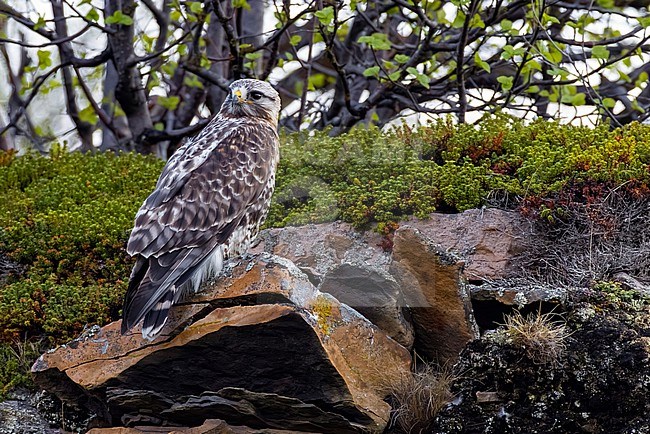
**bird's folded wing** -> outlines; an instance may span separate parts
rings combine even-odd
[[[259,198],[272,175],[277,139],[275,131],[271,127],[260,126],[256,128],[237,128],[222,134],[217,144],[205,144],[203,151],[208,153],[199,166],[193,167],[190,159],[178,158],[170,163],[161,176],[155,191],[147,198],[139,211],[127,247],[129,255],[159,256],[176,250],[202,246],[214,238],[224,243],[235,228],[231,223],[242,217],[249,206]],[[201,148],[200,142],[194,145]]]

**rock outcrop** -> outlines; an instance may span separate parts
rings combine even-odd
[[[423,291],[405,285],[403,273],[393,266],[395,255],[385,247],[393,242],[372,231],[361,232],[342,222],[265,230],[255,251],[263,251],[289,258],[304,272],[319,290],[333,295],[342,302],[354,308],[404,346],[410,349],[415,341],[423,342],[423,336],[416,337],[416,330],[424,331],[427,326],[421,314],[411,318],[410,304],[405,295]],[[426,257],[438,265],[438,271],[458,279],[452,285],[458,288],[454,309],[468,310],[468,290],[476,299],[497,301],[508,304],[520,304],[563,298],[564,292],[536,287],[532,290],[527,286],[503,286],[498,283],[518,271],[516,256],[522,252],[525,240],[532,231],[531,224],[517,213],[494,209],[467,210],[460,214],[433,214],[426,220],[410,219],[399,224],[419,232],[427,245],[434,245],[441,258]],[[475,324],[468,314],[468,322],[460,326],[462,331],[457,343],[451,344],[454,349],[440,351],[428,349],[416,348],[420,353],[440,356],[451,353],[460,348],[459,344],[475,334]],[[408,262],[409,248],[402,248],[400,255]],[[452,265],[442,257],[458,257]],[[425,292],[437,291],[427,282]],[[448,329],[443,335],[455,335],[454,329]],[[435,305],[430,301],[417,307]],[[411,277],[410,281],[413,285],[419,279]],[[432,342],[441,342],[443,338],[434,338]]]
[[[457,214],[432,213],[427,219],[411,219],[400,222],[399,226],[408,226],[418,230],[433,243],[439,246],[442,251],[450,251],[464,258],[463,276],[472,284],[508,278],[520,270],[515,258],[525,250],[525,241],[533,232],[532,223],[516,212],[488,208],[470,210]],[[256,251],[264,251],[288,258],[309,275],[313,283],[318,286],[329,272],[341,264],[365,264],[384,269],[390,264],[390,252],[385,251],[386,241],[375,231],[359,232],[346,223],[335,222],[331,223],[267,230],[262,233]]]
[[[76,340],[41,356],[32,369],[37,384],[62,398],[93,410],[107,427],[173,424],[189,427],[208,419],[222,419],[231,424],[259,428],[277,428],[301,431],[348,433],[381,432],[388,422],[390,407],[384,400],[386,383],[410,370],[409,352],[374,326],[365,318],[330,295],[317,291],[307,277],[289,261],[271,255],[262,255],[235,265],[212,285],[175,308],[161,335],[151,342],[143,340],[138,330],[121,337],[119,321],[90,331]]]
[[[350,306],[365,316],[403,346],[411,348],[414,340],[413,327],[404,308],[405,304],[397,283],[388,271],[391,261],[391,254],[380,247],[382,240],[380,235],[372,231],[361,232],[354,230],[349,224],[338,222],[328,224],[311,225],[268,230],[261,234],[261,241],[254,251],[264,251],[290,259],[305,273],[320,291],[332,294],[340,301]]]
[[[518,214],[495,210],[474,210],[458,215],[433,214],[430,220],[404,221],[396,232],[385,238],[373,231],[359,232],[343,222],[264,231],[254,256],[232,265],[212,284],[174,308],[163,333],[153,342],[143,341],[138,331],[121,337],[119,322],[92,329],[74,341],[42,356],[33,367],[35,382],[64,400],[93,411],[101,429],[135,429],[146,432],[148,426],[175,425],[179,432],[269,432],[281,429],[299,432],[379,432],[388,424],[390,407],[384,400],[388,385],[409,371],[411,349],[432,361],[448,365],[455,363],[461,350],[479,334],[472,312],[471,297],[513,304],[538,300],[533,292],[497,286],[516,270],[516,257],[529,228]]]
[[[469,292],[462,277],[463,262],[453,254],[441,251],[440,247],[427,238],[418,230],[408,226],[403,226],[396,231],[394,238],[393,260],[391,271],[399,282],[415,326],[416,348],[419,354],[442,365],[453,363],[468,342],[478,337],[478,328],[474,320]]]
[[[0,434],[58,434],[60,431],[50,428],[50,422],[39,412],[35,402],[35,396],[27,391],[18,389],[13,391],[6,399],[0,402]]]
[[[295,434],[299,432],[295,431],[270,429],[256,429],[244,426],[233,426],[220,419],[208,419],[199,426],[189,427],[184,427],[180,426],[174,427],[164,427],[138,426],[127,428],[122,427],[112,428],[95,428],[90,430],[85,434]],[[306,434],[302,432],[299,434]]]

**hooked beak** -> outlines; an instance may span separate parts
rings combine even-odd
[[[236,97],[237,97],[237,101],[238,103],[242,103],[246,102],[244,98],[242,97],[242,93],[240,89],[237,89],[233,92]]]

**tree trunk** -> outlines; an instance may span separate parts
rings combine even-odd
[[[145,154],[154,152],[152,147],[143,144],[143,133],[153,128],[153,125],[147,103],[147,99],[142,82],[142,78],[135,62],[135,58],[133,41],[134,37],[134,25],[112,24],[108,26],[113,32],[107,34],[108,43],[112,53],[112,60],[118,76],[118,80],[115,89],[115,97],[125,114],[137,152]],[[136,6],[134,0],[105,0],[104,17],[108,17],[120,9],[124,15],[133,18]]]

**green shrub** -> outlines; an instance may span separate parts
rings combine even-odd
[[[277,194],[266,226],[280,226],[341,219],[363,228],[370,222],[397,221],[406,215],[425,216],[434,211],[456,212],[481,206],[496,193],[527,200],[553,197],[591,182],[613,188],[622,184],[646,194],[650,161],[650,126],[634,124],[612,131],[604,127],[594,128],[568,126],[542,120],[525,125],[521,121],[505,116],[492,116],[477,125],[455,125],[443,119],[414,129],[405,125],[385,134],[374,128],[358,128],[345,136],[329,137],[327,131],[295,134],[283,137],[282,157],[278,173]]]

